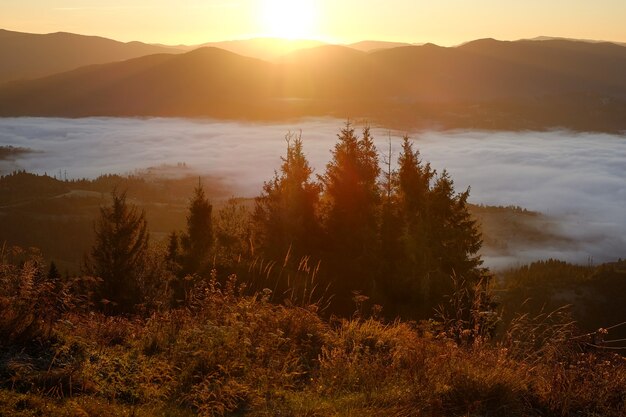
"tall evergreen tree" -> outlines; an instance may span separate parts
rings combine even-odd
[[[397,231],[402,241],[403,250],[399,253],[398,266],[401,274],[394,288],[394,298],[400,304],[409,304],[422,303],[429,298],[431,275],[436,262],[431,255],[432,236],[429,232],[431,224],[429,201],[431,183],[435,174],[429,164],[423,164],[418,150],[414,150],[410,139],[406,135],[403,139],[402,148],[398,159],[397,188],[398,207],[401,226]]]
[[[458,314],[459,306],[450,305],[440,296],[456,292],[463,291],[468,295],[460,299],[467,303],[472,303],[474,299],[481,299],[481,306],[463,305],[463,320],[470,322],[478,319],[471,314],[472,307],[488,309],[489,299],[486,292],[486,287],[489,281],[485,269],[481,268],[482,261],[478,252],[482,245],[482,239],[476,222],[471,216],[468,206],[469,188],[461,193],[455,193],[453,181],[445,170],[436,180],[431,193],[432,228],[431,232],[433,244],[431,258],[437,260],[438,270],[435,279],[431,280],[430,304],[437,303],[446,310],[450,309],[458,311],[447,311],[447,314]]]
[[[424,165],[420,158],[420,154],[418,150],[413,150],[413,146],[407,135],[403,137],[402,149],[398,159],[398,185],[401,201],[405,211],[415,217],[425,217],[427,214],[427,201],[431,183],[435,174],[429,163]]]
[[[320,178],[324,186],[325,220],[326,232],[330,246],[328,256],[331,270],[338,275],[335,285],[336,290],[344,293],[350,290],[362,290],[371,291],[375,285],[376,270],[378,266],[379,244],[379,228],[381,192],[378,182],[380,174],[378,155],[368,127],[364,128],[362,138],[357,137],[353,128],[348,122],[338,136],[338,141],[332,153],[332,160],[327,164],[325,174]]]
[[[433,221],[433,229],[431,233],[437,237],[434,248],[434,257],[440,261],[440,267],[443,273],[460,275],[467,279],[475,280],[482,262],[478,253],[482,245],[482,240],[476,221],[471,217],[467,201],[470,192],[469,188],[461,193],[455,193],[454,184],[446,170],[438,177],[433,187],[431,199],[431,209]]]
[[[176,305],[185,301],[187,288],[191,284],[186,277],[199,274],[208,276],[211,253],[213,242],[212,205],[209,203],[199,178],[198,183],[194,190],[194,194],[189,203],[187,219],[187,231],[178,233],[172,232],[168,238],[166,261],[174,277],[170,284],[172,303]]]
[[[349,122],[341,131],[324,174],[319,176],[320,184],[316,186],[310,179],[312,171],[302,152],[301,139],[288,137],[287,154],[280,169],[271,181],[265,183],[262,195],[257,198],[253,217],[256,235],[256,246],[262,254],[271,259],[282,259],[287,251],[320,257],[324,270],[322,276],[330,281],[336,312],[347,313],[352,311],[352,292],[357,290],[379,302],[386,303],[388,312],[415,317],[428,317],[453,289],[453,276],[459,277],[472,286],[484,276],[478,252],[481,243],[477,225],[470,215],[467,203],[469,192],[455,193],[452,181],[445,170],[439,177],[429,165],[421,162],[420,155],[406,136],[403,141],[397,170],[393,171],[390,160],[382,183],[378,154],[368,127],[359,139]],[[321,226],[323,230],[323,247],[313,243]]]
[[[97,292],[97,296],[113,303],[113,307],[108,310],[115,312],[130,312],[138,304],[142,302],[140,287],[148,248],[149,236],[144,213],[138,211],[136,207],[126,203],[126,193],[120,194],[112,192],[113,201],[111,206],[100,208],[100,216],[95,227],[96,241],[86,262],[86,272],[103,280]]]
[[[183,275],[189,275],[207,272],[210,255],[210,251],[213,244],[212,207],[207,198],[200,180],[199,180],[188,208],[187,223],[187,230],[179,236],[179,240],[181,271]],[[178,246],[175,241],[175,237],[171,235],[169,244],[170,248],[177,248]]]
[[[398,162],[398,197],[403,225],[402,232],[404,249],[400,262],[402,266],[400,289],[404,289],[404,294],[396,293],[395,298],[401,304],[418,303],[417,309],[422,315],[429,314],[435,306],[442,302],[442,297],[453,290],[452,276],[456,276],[471,285],[479,281],[483,274],[480,257],[478,253],[482,243],[476,222],[472,219],[467,203],[469,189],[462,193],[455,193],[453,181],[445,170],[438,177],[428,164],[423,164],[419,156],[419,151],[414,150],[409,140],[405,136]]]
[[[56,265],[53,261],[51,261],[47,276],[48,280],[53,281],[58,281],[61,277],[61,275]]]
[[[302,136],[290,134],[286,135],[287,147],[287,155],[283,157],[280,172],[276,172],[274,178],[263,185],[263,193],[256,199],[253,220],[255,224],[256,238],[259,248],[264,255],[270,259],[278,259],[285,256],[289,250],[295,260],[302,256],[310,255],[317,251],[317,239],[320,233],[317,215],[317,208],[319,197],[319,186],[311,181],[312,170],[303,152]]]

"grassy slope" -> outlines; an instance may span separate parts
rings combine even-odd
[[[267,295],[242,296],[233,280],[222,289],[210,280],[198,291],[190,308],[132,318],[106,317],[81,311],[77,306],[70,311],[46,314],[46,322],[36,319],[44,313],[31,303],[11,299],[11,308],[0,310],[0,325],[14,330],[0,342],[0,409],[3,416],[96,416],[119,415],[152,416],[278,416],[564,416],[622,416],[626,408],[626,362],[622,357],[596,352],[583,352],[572,339],[571,328],[555,322],[538,344],[519,343],[536,336],[535,328],[521,326],[500,344],[488,343],[466,328],[461,338],[454,341],[451,330],[400,322],[386,324],[371,318],[323,321],[317,314],[314,306],[286,306],[267,303]],[[36,289],[27,294],[42,301],[55,294]],[[12,270],[24,280],[30,272]],[[4,264],[2,279],[10,276]],[[6,292],[0,299],[0,304],[7,301]]]
[[[509,317],[498,341],[485,339],[488,334],[453,320],[447,323],[388,323],[360,316],[349,320],[325,319],[317,313],[318,305],[270,304],[270,293],[243,293],[234,280],[220,288],[213,280],[201,280],[189,308],[178,310],[157,309],[154,313],[128,318],[113,318],[91,313],[89,304],[79,297],[82,282],[75,283],[71,293],[63,284],[45,279],[45,264],[24,252],[9,254],[3,248],[0,266],[0,353],[0,416],[98,416],[121,415],[160,416],[214,415],[285,416],[512,416],[622,416],[626,410],[626,362],[623,357],[600,350],[589,350],[586,338],[577,338],[568,314],[540,315],[536,310],[517,318]],[[137,201],[153,203],[155,207],[177,205],[183,222],[187,197],[196,180],[154,180],[105,177],[95,182],[69,183],[21,174],[9,179],[18,183],[19,194],[3,180],[4,204],[24,213],[35,225],[37,217],[64,216],[68,207],[94,214],[110,188],[122,180]],[[528,295],[559,298],[559,294],[581,285],[610,295],[623,278],[623,264],[592,268],[546,263],[507,273],[511,305]],[[517,212],[520,219],[537,215],[513,209],[475,208],[482,217],[491,212],[497,225],[499,216]],[[27,263],[6,261],[13,255]],[[211,194],[218,195],[221,189],[217,183]]]

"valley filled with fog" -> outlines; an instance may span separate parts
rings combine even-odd
[[[446,168],[454,179],[457,192],[471,186],[470,203],[503,206],[514,205],[542,213],[542,219],[534,226],[558,238],[525,245],[513,245],[505,252],[484,253],[489,266],[513,265],[539,259],[556,258],[579,263],[615,261],[626,254],[626,135],[575,133],[568,131],[528,132],[443,131],[407,132],[426,161],[439,172]],[[0,174],[22,169],[31,172],[71,178],[92,178],[109,173],[127,173],[152,167],[185,165],[184,174],[209,175],[223,179],[235,196],[254,197],[260,192],[263,181],[270,179],[279,166],[286,147],[284,137],[287,132],[302,132],[305,152],[317,175],[323,173],[337,134],[345,122],[337,119],[312,119],[276,124],[264,124],[192,119],[89,118],[79,119],[26,118],[0,118],[0,146],[23,148],[31,152],[12,152],[0,161]],[[393,162],[397,159],[402,133],[374,127],[373,131],[382,160],[389,154],[387,137],[391,137]],[[355,123],[358,132],[362,124]]]

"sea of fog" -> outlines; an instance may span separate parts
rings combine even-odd
[[[516,205],[542,213],[558,221],[560,233],[579,242],[575,246],[521,249],[512,259],[521,262],[540,258],[555,257],[576,262],[604,262],[626,257],[626,136],[594,133],[575,133],[567,131],[533,132],[427,131],[408,132],[424,159],[439,171],[446,167],[459,191],[471,186],[471,203],[494,205]],[[0,145],[29,148],[35,151],[0,162],[0,174],[17,169],[52,175],[62,173],[69,178],[94,177],[107,173],[128,173],[137,169],[184,162],[198,172],[224,178],[233,188],[233,195],[257,196],[264,180],[271,178],[286,147],[284,137],[287,132],[302,132],[305,153],[317,173],[322,173],[344,121],[333,119],[312,119],[286,123],[261,124],[191,119],[86,118],[80,119],[37,118],[0,118]],[[397,157],[401,137],[404,133],[372,128],[381,154],[388,154],[388,138],[391,134],[393,158]]]

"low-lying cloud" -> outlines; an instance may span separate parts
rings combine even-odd
[[[575,240],[578,244],[561,247],[518,248],[511,258],[510,262],[524,262],[535,259],[553,257],[579,262],[604,262],[626,256],[626,136],[562,131],[537,132],[428,131],[410,134],[423,158],[439,171],[446,168],[453,177],[458,191],[471,185],[471,201],[478,204],[501,205],[517,205],[540,212],[555,219],[561,234]],[[32,149],[39,152],[23,154],[9,161],[0,161],[0,173],[20,168],[39,173],[57,174],[61,172],[71,178],[92,177],[107,173],[127,173],[139,168],[184,162],[199,172],[222,177],[232,185],[236,194],[250,196],[257,195],[264,180],[269,179],[280,165],[280,157],[285,151],[284,135],[289,131],[302,131],[306,155],[318,173],[322,173],[343,122],[335,119],[318,119],[276,124],[251,124],[209,120],[88,118],[82,119],[22,118],[0,118],[0,144]],[[381,154],[387,153],[388,130],[373,129]],[[397,157],[401,134],[391,132],[394,158]],[[489,259],[490,263],[501,264],[504,259]]]

